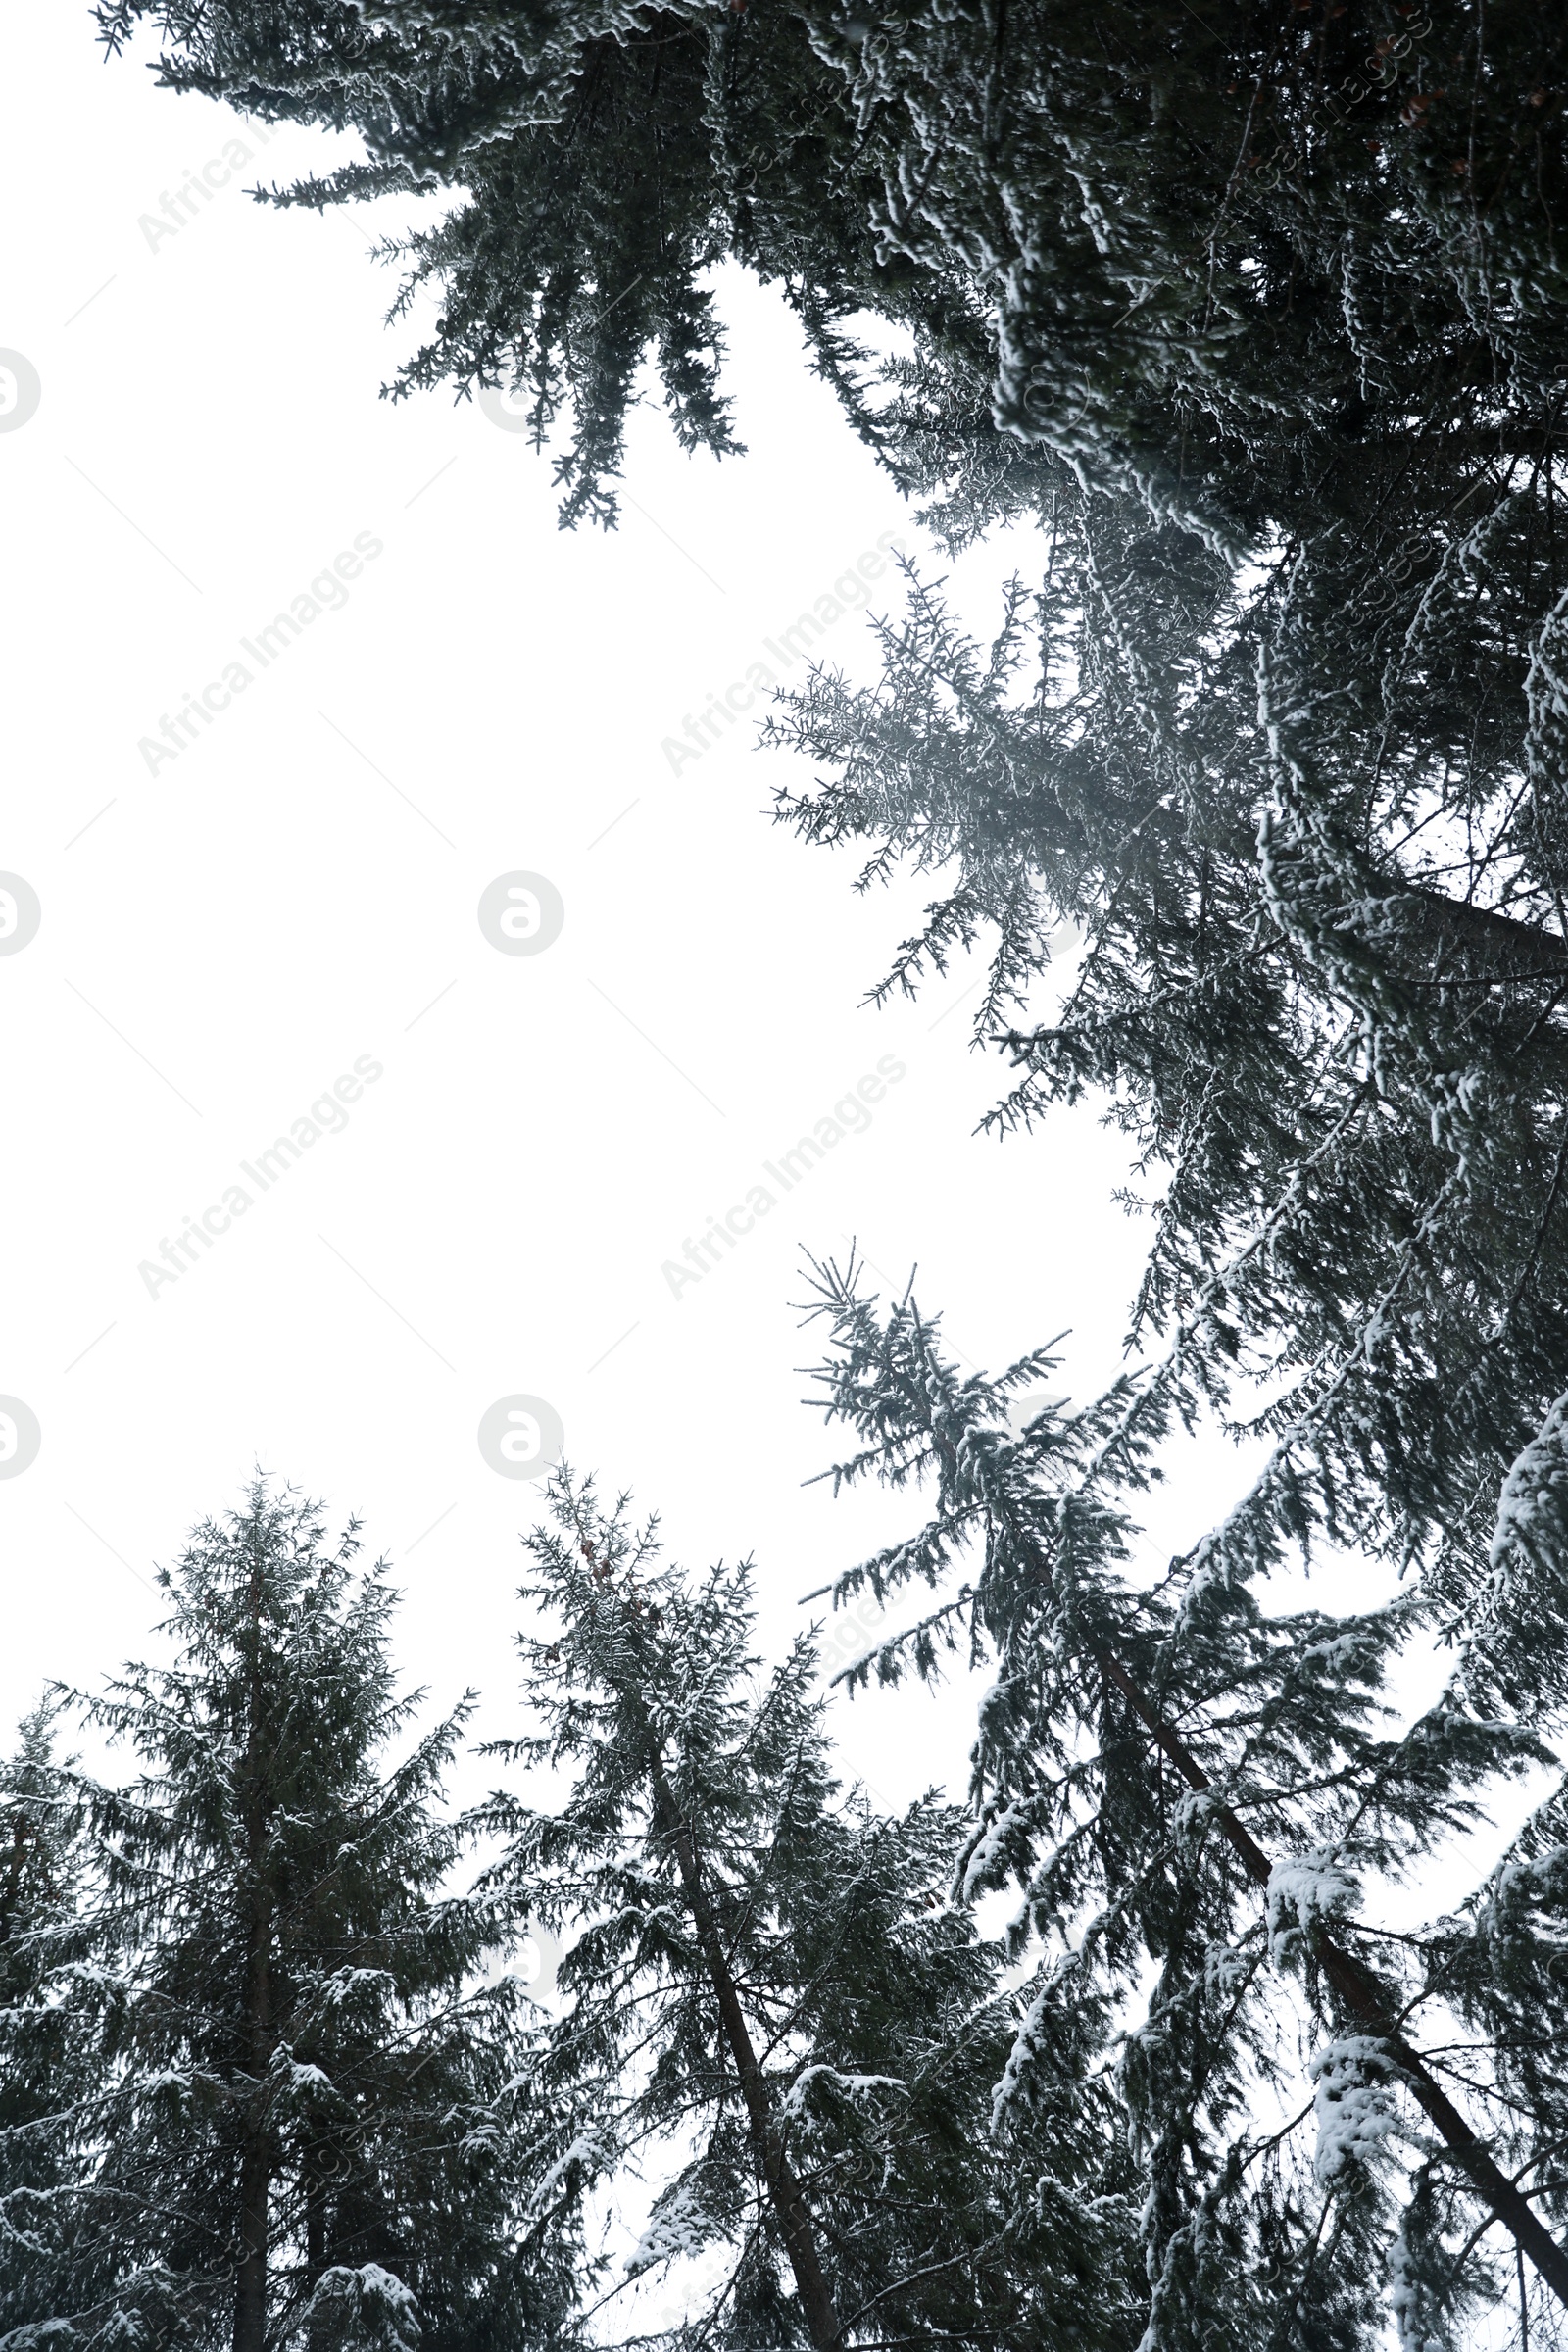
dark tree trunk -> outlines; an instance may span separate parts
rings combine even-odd
[[[240,2260],[237,2274],[233,2352],[265,2352],[266,2341],[271,2166],[266,2084],[270,2057],[270,1906],[265,1886],[255,1886],[247,1989],[248,2072],[254,2084],[245,2117],[240,2186]]]
[[[254,2127],[248,2132],[241,2172],[241,2258],[237,2274],[233,2352],[266,2352],[270,2163],[263,2132]]]
[[[842,2330],[818,2250],[815,2229],[808,2201],[788,2160],[783,2133],[772,2109],[765,2079],[754,2049],[713,1913],[707,1897],[694,1845],[676,1805],[655,1743],[650,1740],[650,1765],[658,1821],[670,1838],[745,2101],[754,2148],[791,2263],[811,2341],[817,2352],[836,2352],[842,2341]]]
[[[259,1572],[252,1585],[253,1639],[249,1735],[244,1764],[249,1931],[244,1996],[245,2066],[251,2087],[244,2114],[240,2176],[239,2259],[236,2277],[233,2352],[266,2352],[267,2331],[270,2202],[272,2165],[267,2084],[272,2051],[270,1952],[272,1930],[271,1890],[267,1878],[268,1807],[266,1799],[267,1744],[263,1734],[260,1660],[261,1579]]]
[[[328,2189],[325,2168],[318,2153],[313,2150],[306,2157],[303,2169],[305,2224],[306,2284],[312,2293],[328,2266]],[[313,2351],[324,2332],[317,2321],[313,2325],[308,2341]]]
[[[1559,977],[1568,972],[1568,944],[1559,935],[1501,912],[1447,898],[1434,890],[1407,890],[1403,899],[1415,935],[1446,953],[1464,951],[1479,957],[1496,979]]]
[[[1346,2007],[1384,2043],[1392,2065],[1455,2156],[1471,2183],[1555,2295],[1568,2308],[1568,2254],[1553,2238],[1517,2186],[1508,2180],[1398,2029],[1381,1987],[1356,1959],[1320,1928],[1312,1938],[1316,1961]],[[1114,1656],[1097,1651],[1098,1663],[1194,1791],[1207,1793],[1212,1786],[1195,1757]],[[1228,1805],[1215,1801],[1211,1816],[1254,1883],[1266,1889],[1272,1877],[1270,1860]]]

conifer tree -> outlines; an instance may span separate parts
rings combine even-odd
[[[666,2176],[624,2276],[706,2251],[722,2256],[719,2280],[694,2289],[668,2346],[968,2344],[1133,2346],[1137,2335],[1127,2163],[1112,2133],[1101,2066],[1106,2018],[1093,1994],[1059,2026],[1056,2080],[1036,2113],[1020,2103],[1005,2135],[991,2130],[990,2089],[1007,2049],[1014,2003],[999,1986],[998,1955],[945,1900],[956,1820],[932,1797],[890,1819],[834,1782],[810,1641],[766,1674],[753,1653],[753,1578],[746,1564],[688,1579],[662,1563],[657,1534],[561,1472],[549,1492],[551,1521],[528,1538],[535,1572],[522,1596],[543,1627],[519,1636],[526,1697],[541,1729],[505,1749],[511,1760],[570,1777],[552,1811],[498,1794],[487,1821],[508,1842],[494,1879],[518,1908],[572,1937],[557,1978],[565,2004],[538,2057],[535,2097],[557,2120],[556,2180],[578,2204],[641,2173]]]
[[[1532,655],[1522,575],[1481,523],[1446,545],[1410,611],[1396,582],[1375,626],[1352,601],[1338,610],[1304,559],[1246,587],[1190,538],[1159,532],[1071,493],[1060,500],[1051,577],[1038,600],[1017,592],[996,643],[976,646],[928,584],[912,580],[908,614],[883,628],[884,679],[865,691],[821,673],[794,700],[777,732],[818,762],[819,786],[786,800],[783,811],[816,841],[867,844],[869,880],[902,856],[940,879],[923,932],[906,943],[881,989],[913,988],[979,941],[992,956],[975,1031],[1010,1058],[1014,1083],[990,1122],[1002,1134],[1091,1102],[1126,1134],[1151,1242],[1127,1335],[1174,1398],[1273,1440],[1254,1514],[1222,1541],[1260,1544],[1277,1559],[1310,1529],[1449,1577],[1482,1577],[1502,1481],[1568,1388],[1562,1166],[1568,1105],[1561,1021],[1568,958],[1557,904],[1560,706],[1550,629]],[[1034,1009],[1065,922],[1083,943],[1055,1006]],[[1383,675],[1363,696],[1356,667],[1373,642]],[[1490,654],[1463,632],[1498,618]]]
[[[1405,2352],[1444,2345],[1531,2272],[1532,2342],[1568,2342],[1568,2196],[1561,2160],[1568,1995],[1561,1972],[1568,1878],[1561,1780],[1471,1893],[1418,1932],[1378,1919],[1378,1909],[1410,1864],[1484,1818],[1487,1796],[1522,1771],[1555,1762],[1547,1740],[1568,1714],[1561,1417],[1510,1487],[1485,1589],[1417,1582],[1357,1615],[1269,1611],[1237,1547],[1209,1542],[1151,1590],[1128,1577],[1129,1506],[1153,1476],[1172,1411],[1156,1381],[1131,1374],[1082,1411],[1048,1402],[1018,1423],[1017,1400],[1054,1367],[1044,1350],[994,1378],[959,1372],[910,1295],[883,1310],[851,1268],[819,1267],[812,1310],[830,1326],[820,1398],[859,1445],[833,1477],[933,1490],[926,1523],[837,1581],[834,1598],[929,1587],[934,1596],[851,1678],[932,1676],[953,1647],[995,1665],[973,1750],[973,1823],[961,1877],[970,1896],[1016,1886],[1018,1943],[1036,1942],[1039,1968],[1003,2082],[1002,2104],[1056,2082],[1061,2022],[1087,1997],[1123,2022],[1119,2089],[1141,2174],[1149,2295],[1146,2352],[1192,2346],[1374,2347],[1394,2321]],[[1414,1645],[1435,1640],[1454,1654],[1445,1687],[1403,1729],[1392,1717],[1390,1680]]]
[[[53,2317],[59,2277],[74,2266],[107,2277],[102,2250],[86,2242],[91,2225],[69,2192],[88,2150],[84,2132],[102,2082],[102,2002],[93,1970],[83,1964],[83,1913],[90,1891],[85,1879],[82,1826],[68,1771],[55,1754],[54,1710],[41,1704],[22,1723],[17,1752],[0,1767],[0,2321],[8,2334]]]
[[[172,1663],[130,1666],[86,1712],[137,1757],[138,1775],[125,1788],[79,1780],[99,1886],[88,1950],[110,1992],[109,2078],[85,2118],[89,2160],[72,2187],[87,2260],[60,2267],[48,2338],[23,2333],[16,2344],[232,2346],[232,2352],[431,2352],[512,2347],[560,2301],[552,2266],[529,2256],[521,2205],[529,2124],[512,2112],[526,2003],[515,1981],[494,1973],[503,1938],[493,1907],[447,1889],[465,1836],[440,1810],[442,1783],[467,1705],[389,1756],[419,1699],[397,1693],[386,1650],[392,1594],[381,1570],[355,1573],[355,1529],[331,1544],[318,1508],[257,1483],[242,1509],[200,1526],[166,1585]]]

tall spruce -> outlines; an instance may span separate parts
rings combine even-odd
[[[442,1785],[466,1706],[389,1756],[420,1694],[397,1694],[387,1649],[393,1595],[380,1570],[357,1574],[355,1529],[331,1543],[317,1507],[258,1483],[242,1509],[202,1525],[165,1583],[171,1663],[132,1666],[85,1710],[140,1766],[123,1788],[78,1779],[97,1884],[88,1953],[111,1998],[110,2074],[79,2129],[88,2159],[63,2195],[82,2217],[82,2262],[60,2265],[49,2332],[15,2338],[81,2345],[186,2344],[244,2352],[485,2352],[543,2328],[560,2299],[555,2270],[529,2248],[524,2208],[529,2120],[514,2111],[526,2002],[515,1981],[496,1972],[503,1937],[493,1906],[447,1890],[466,1838],[441,1809]]]
[[[883,626],[884,677],[865,691],[821,673],[792,701],[776,731],[818,762],[819,786],[787,799],[783,812],[817,841],[867,844],[869,879],[904,856],[937,881],[927,919],[882,986],[912,989],[978,942],[992,960],[975,1030],[1011,1060],[1013,1084],[990,1123],[1004,1134],[1076,1102],[1101,1108],[1124,1133],[1150,1243],[1127,1335],[1176,1403],[1271,1441],[1254,1500],[1214,1539],[1250,1574],[1320,1532],[1479,1592],[1503,1481],[1568,1388],[1565,1031],[1568,956],[1556,895],[1566,697],[1553,682],[1558,620],[1533,636],[1522,597],[1545,584],[1544,540],[1508,558],[1485,499],[1422,567],[1412,606],[1396,578],[1375,614],[1332,591],[1299,549],[1267,573],[1240,576],[1194,541],[1067,489],[1044,592],[1015,596],[998,641],[981,648],[955,623],[934,584],[912,580],[908,612]],[[1050,964],[1065,922],[1082,934],[1063,985]]]
[[[662,1563],[657,1534],[561,1472],[549,1492],[550,1521],[527,1539],[535,1573],[522,1592],[533,1629],[519,1637],[527,1707],[541,1728],[503,1750],[514,1762],[569,1780],[555,1810],[497,1795],[487,1824],[507,1841],[493,1881],[517,1908],[571,1937],[557,1977],[563,2005],[539,2058],[534,2095],[557,2120],[558,2150],[544,2188],[564,2184],[560,2210],[664,2176],[635,2251],[600,2303],[658,2267],[704,2255],[708,2266],[672,2274],[686,2316],[657,2340],[669,2346],[936,2344],[1133,2347],[1137,2338],[1134,2209],[1102,2068],[1106,2016],[1093,1993],[1059,2025],[1056,2077],[1035,2111],[1019,2102],[1006,2132],[993,2131],[990,2094],[1017,2019],[999,1979],[999,1955],[946,1900],[957,1818],[932,1797],[889,1818],[834,1780],[810,1641],[767,1673],[754,1655],[754,1580],[746,1564],[688,1578]]]
[[[1044,1350],[994,1378],[959,1371],[910,1295],[883,1309],[852,1268],[823,1266],[811,1309],[830,1329],[819,1396],[859,1445],[834,1478],[932,1490],[926,1523],[838,1580],[834,1598],[929,1588],[932,1596],[850,1679],[933,1676],[954,1647],[994,1668],[973,1752],[973,1824],[961,1878],[969,1897],[1017,1888],[1016,1948],[1036,1945],[1038,1972],[1003,2082],[1002,2104],[1056,2084],[1062,2025],[1086,1999],[1121,2022],[1120,2095],[1141,2177],[1149,2295],[1146,2352],[1204,2345],[1371,2352],[1395,2323],[1405,2352],[1459,2342],[1480,2312],[1530,2284],[1525,2341],[1568,2342],[1568,2188],[1561,2160],[1568,2069],[1568,1812],[1549,1738],[1568,1717],[1568,1621],[1561,1594],[1568,1471],[1560,1420],[1508,1490],[1486,1593],[1461,1598],[1420,1583],[1356,1615],[1273,1610],[1216,1544],[1150,1588],[1127,1575],[1131,1507],[1154,1475],[1173,1414],[1157,1381],[1132,1374],[1077,1412],[1058,1399],[1019,1416],[1018,1403],[1054,1367]],[[1455,1834],[1474,1829],[1509,1778],[1555,1765],[1553,1785],[1473,1889],[1421,1929],[1387,1915],[1402,1876]],[[1434,1644],[1453,1659],[1439,1694],[1401,1726],[1392,1700],[1402,1660]]]

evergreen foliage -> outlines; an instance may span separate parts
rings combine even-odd
[[[568,1777],[560,1807],[546,1811],[498,1794],[488,1822],[508,1842],[493,1879],[517,1907],[574,1937],[557,1975],[564,2005],[538,2056],[535,2098],[558,2118],[563,2204],[612,2192],[645,2168],[663,2184],[624,2277],[707,2254],[709,2264],[674,2271],[688,2316],[657,2340],[668,2346],[936,2343],[1133,2347],[1139,2337],[1131,2181],[1102,2073],[1103,2012],[1093,1994],[1061,2026],[1053,2082],[994,2132],[990,2096],[1017,2021],[993,1949],[945,1899],[958,1820],[932,1797],[890,1819],[834,1780],[809,1639],[767,1674],[754,1654],[752,1571],[744,1563],[689,1579],[662,1562],[657,1534],[561,1472],[549,1492],[550,1521],[528,1538],[535,1573],[521,1595],[545,1629],[519,1636],[529,1712],[541,1728],[506,1749],[512,1760]]]
[[[1453,610],[1496,611],[1507,576],[1458,551],[1417,617],[1427,643],[1393,643],[1377,701],[1355,709],[1355,608],[1304,616],[1305,559],[1248,588],[1190,538],[1110,529],[1105,503],[1061,498],[1051,579],[1033,611],[1020,594],[989,652],[957,631],[935,590],[914,582],[907,616],[884,627],[885,678],[863,692],[819,673],[777,730],[836,772],[785,809],[816,840],[872,842],[871,877],[896,855],[942,873],[942,893],[886,985],[910,987],[980,938],[996,942],[977,1029],[1011,1056],[1015,1083],[992,1120],[1004,1132],[1075,1101],[1097,1101],[1128,1136],[1152,1240],[1128,1333],[1189,1413],[1212,1407],[1273,1442],[1255,1511],[1215,1539],[1280,1556],[1317,1530],[1402,1561],[1427,1556],[1452,1581],[1481,1580],[1502,1479],[1568,1385],[1562,1172],[1568,1125],[1561,1013],[1568,964],[1555,910],[1552,760],[1532,751],[1534,784],[1502,715],[1514,692],[1497,662],[1471,668]],[[1058,1010],[1031,1020],[1026,1004],[1066,920],[1083,936]],[[1036,625],[1044,658],[1024,695],[1012,691]],[[1539,666],[1530,688],[1541,733],[1555,707]],[[1331,697],[1312,682],[1338,662],[1345,690]],[[1442,718],[1440,756],[1422,749]]]
[[[83,2130],[102,2082],[100,1987],[82,1949],[85,1881],[82,1827],[68,1770],[55,1754],[53,1711],[41,1705],[22,1725],[17,1752],[0,1767],[0,2325],[10,2330],[47,2322],[56,2313],[58,2279],[69,2269],[103,2281],[112,2272],[100,2245],[83,2242],[88,2221],[68,2192],[86,2152]]]
[[[935,1676],[951,1650],[990,1663],[966,1815],[929,1795],[893,1817],[836,1780],[811,1637],[769,1672],[757,1657],[751,1565],[688,1577],[663,1562],[657,1531],[560,1472],[534,1534],[521,1651],[528,1729],[497,1750],[531,1780],[455,1822],[441,1797],[464,1709],[386,1762],[412,1713],[387,1665],[390,1591],[306,1504],[256,1486],[242,1511],[202,1527],[171,1573],[170,1662],[129,1668],[90,1711],[139,1765],[117,1788],[57,1760],[40,1711],[0,1782],[0,2343],[7,2352],[567,2352],[610,2339],[620,2289],[662,2271],[681,2316],[637,2342],[664,2349],[1017,2344],[1025,2352],[1378,2352],[1393,2323],[1404,2352],[1504,2340],[1517,2294],[1521,2350],[1566,2344],[1568,1799],[1553,1753],[1568,1708],[1568,1612],[1561,1607],[1568,1416],[1554,1413],[1508,1477],[1483,1582],[1418,1577],[1354,1617],[1267,1607],[1268,1545],[1212,1541],[1150,1590],[1126,1574],[1132,1512],[1182,1406],[1155,1370],[1131,1371],[1086,1409],[1016,1404],[1053,1367],[1041,1350],[995,1378],[958,1372],[910,1296],[885,1308],[829,1265],[812,1305],[831,1330],[821,1400],[858,1445],[835,1477],[935,1490],[926,1523],[838,1581],[834,1597],[928,1588],[930,1601],[851,1677]],[[1421,1928],[1388,1916],[1393,1889],[1524,1774],[1558,1776],[1472,1890]],[[547,2016],[496,1965],[531,1921],[570,1939]],[[1449,1658],[1444,1686],[1402,1726],[1391,1694],[1422,1648]],[[1017,1908],[1000,1942],[977,1936],[971,1908],[1013,1889]],[[653,2202],[629,2261],[612,2237],[648,2182]],[[475,1838],[491,1852],[474,1893],[448,1889]]]
[[[0,2337],[10,2347],[232,2345],[233,2351],[487,2352],[542,2328],[563,2300],[558,2275],[519,2229],[530,2131],[514,2100],[526,2002],[513,1979],[476,1984],[504,1942],[493,1908],[445,1888],[466,1838],[439,1810],[442,1785],[467,1707],[385,1759],[418,1701],[396,1693],[386,1651],[391,1593],[380,1572],[354,1573],[355,1531],[332,1544],[315,1507],[257,1484],[243,1510],[200,1527],[166,1584],[172,1663],[133,1666],[86,1710],[139,1764],[128,1787],[74,1780],[89,1834],[93,1898],[83,1945],[103,1992],[102,2080],[60,2129],[85,2160],[57,2195],[68,2219],[46,2318]]]
[[[1560,360],[1564,28],[1554,10],[1325,0],[1196,13],[1179,5],[953,7],[931,0],[881,15],[826,0],[778,7],[652,0],[386,0],[371,9],[295,0],[101,0],[100,24],[116,49],[147,19],[161,35],[163,79],[281,118],[356,130],[366,160],[283,194],[317,204],[396,189],[460,189],[463,200],[409,247],[416,274],[438,284],[444,315],[403,384],[514,378],[535,392],[541,432],[571,404],[570,512],[603,511],[638,360],[653,356],[678,427],[690,440],[729,446],[706,273],[729,254],[785,290],[862,428],[906,479],[1002,471],[1029,442],[1232,545],[1371,506],[1413,466],[1457,488],[1496,425],[1501,451],[1550,429]],[[853,325],[865,313],[906,331],[915,357],[881,380],[858,360]]]
[[[1172,1408],[1157,1380],[1131,1374],[1083,1411],[1049,1403],[1017,1425],[1017,1400],[1053,1364],[1044,1350],[994,1378],[959,1373],[909,1295],[883,1311],[851,1269],[822,1267],[812,1307],[831,1332],[820,1396],[859,1445],[834,1478],[934,1490],[926,1523],[839,1580],[834,1596],[930,1587],[931,1602],[853,1676],[934,1675],[954,1647],[996,1665],[973,1747],[973,1826],[960,1876],[969,1898],[1015,1886],[1014,1952],[1036,1955],[1031,2002],[1003,2077],[1002,2110],[1060,2077],[1060,2041],[1087,2001],[1122,2027],[1118,2082],[1140,2170],[1151,2306],[1144,2352],[1206,2346],[1372,2349],[1393,2315],[1407,2352],[1450,2343],[1514,2282],[1513,2233],[1553,2232],[1525,2247],[1551,2287],[1535,2314],[1537,2345],[1564,2340],[1563,2078],[1567,2072],[1565,1802],[1560,1781],[1470,1895],[1420,1932],[1378,1923],[1379,1899],[1450,1834],[1473,1827],[1506,1778],[1554,1761],[1545,1740],[1565,1717],[1561,1415],[1511,1487],[1483,1592],[1417,1583],[1357,1616],[1270,1612],[1238,1548],[1211,1543],[1151,1590],[1126,1575],[1129,1505],[1150,1481]],[[1435,1639],[1454,1653],[1443,1690],[1403,1730],[1391,1720],[1389,1684],[1402,1657]]]

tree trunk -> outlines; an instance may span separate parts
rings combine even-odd
[[[716,1997],[724,2032],[737,2069],[757,2157],[790,2260],[815,2352],[834,2352],[842,2343],[842,2330],[818,2251],[814,2226],[806,2196],[788,2161],[782,2132],[772,2111],[766,2083],[753,2045],[713,1914],[708,1900],[693,1843],[675,1803],[656,1745],[650,1737],[649,1751],[657,1818],[671,1839],[687,1899]]]
[[[240,2187],[240,2260],[237,2274],[233,2352],[265,2352],[266,2340],[270,2204],[271,2159],[267,2110],[266,2082],[270,2059],[270,1907],[266,1887],[253,1887],[253,1918],[246,1991],[248,2070],[255,2085],[245,2117]]]
[[[243,1768],[250,1927],[244,1993],[245,2065],[253,2087],[244,2111],[240,2180],[240,2256],[236,2276],[233,2352],[266,2352],[271,2156],[267,2088],[271,2053],[271,1892],[266,1874],[267,1820],[264,1750],[261,1725],[260,1657],[261,1571],[256,1572],[251,1589],[253,1651],[250,1663],[250,1727]]]
[[[1381,2039],[1411,2093],[1454,2154],[1471,2182],[1559,2300],[1568,2308],[1568,2255],[1551,2235],[1517,2186],[1506,2177],[1396,2026],[1382,1991],[1360,1963],[1319,1927],[1313,1937],[1315,1955],[1334,1989],[1358,2020]],[[1195,1757],[1114,1656],[1096,1650],[1096,1660],[1195,1792],[1210,1792],[1211,1784]],[[1266,1889],[1272,1877],[1270,1860],[1228,1805],[1215,1801],[1211,1815],[1254,1883]]]
[[[307,2150],[301,2169],[305,2221],[305,2285],[308,2296],[313,2293],[328,2266],[328,2190],[326,2173],[318,2149]],[[318,2314],[313,2321],[307,2339],[308,2352],[316,2352],[326,2343],[328,2329]]]
[[[1486,961],[1502,964],[1495,977],[1545,977],[1568,973],[1568,944],[1562,937],[1505,913],[1448,898],[1436,891],[1415,888],[1401,894],[1412,917],[1413,927],[1445,949],[1460,948],[1480,955]]]
[[[241,2169],[241,2258],[237,2274],[233,2342],[234,2352],[266,2352],[270,2165],[264,2131],[253,2125],[248,2129]]]

